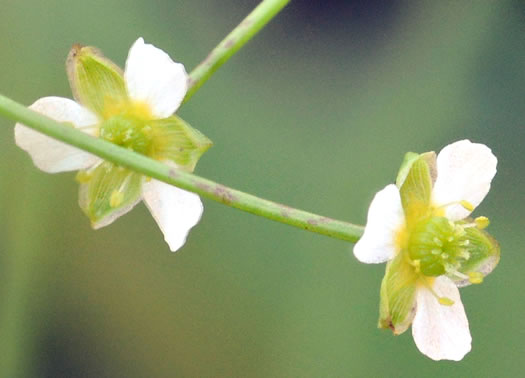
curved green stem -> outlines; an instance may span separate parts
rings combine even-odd
[[[164,182],[198,194],[202,196],[241,210],[310,231],[353,242],[357,241],[362,234],[364,228],[353,224],[328,218],[263,199],[225,186],[190,173],[174,169],[162,163],[111,143],[102,139],[98,139],[39,114],[4,96],[0,95],[0,114],[23,124],[49,136],[110,161]]]
[[[189,88],[184,100],[184,102],[190,99],[193,95],[213,74],[222,65],[232,56],[248,41],[257,33],[276,15],[291,1],[289,0],[264,0],[234,29],[229,33],[189,75]]]

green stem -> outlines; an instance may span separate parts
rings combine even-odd
[[[174,169],[162,163],[111,143],[102,139],[95,138],[75,129],[48,118],[0,94],[0,114],[6,117],[21,123],[51,137],[96,155],[104,159],[164,182],[198,194],[202,196],[241,210],[310,231],[353,242],[357,241],[362,234],[364,228],[353,224],[328,218],[293,208],[257,197],[225,186],[190,173]]]
[[[184,102],[188,101],[193,95],[213,74],[222,65],[232,56],[248,41],[256,34],[276,15],[291,1],[289,0],[263,0],[236,28],[231,31],[189,75],[189,88],[184,100]]]

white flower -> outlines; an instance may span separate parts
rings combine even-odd
[[[390,328],[397,334],[404,332],[411,324],[414,341],[421,352],[434,360],[460,360],[471,350],[471,338],[468,322],[457,286],[481,282],[482,278],[492,270],[499,260],[499,247],[482,229],[489,222],[484,216],[473,221],[466,219],[487,194],[496,171],[497,160],[489,148],[484,145],[462,140],[446,146],[435,159],[434,153],[418,155],[412,159],[413,164],[400,174],[398,185],[389,185],[375,195],[369,209],[367,223],[363,236],[354,247],[355,257],[364,263],[379,263],[389,261],[381,290],[381,310],[379,327]]]
[[[89,47],[74,46],[67,60],[68,75],[76,101],[67,98],[45,97],[36,101],[30,108],[54,119],[71,125],[88,134],[105,139],[180,169],[192,170],[201,154],[211,145],[210,141],[173,114],[182,102],[187,90],[187,75],[183,65],[172,61],[166,53],[139,38],[130,49],[124,73],[96,49]],[[103,227],[130,210],[142,199],[162,231],[171,250],[176,251],[184,244],[189,231],[200,219],[203,209],[202,203],[197,195],[146,177],[104,161],[97,157],[48,137],[18,123],[15,127],[16,144],[29,153],[35,165],[43,171],[51,173],[80,170],[77,176],[80,186],[80,206],[91,219],[93,228]]]

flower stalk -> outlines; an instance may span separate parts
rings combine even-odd
[[[95,138],[44,116],[0,94],[0,114],[25,125],[53,138],[91,153],[104,159],[161,181],[195,193],[226,205],[260,216],[309,231],[352,242],[356,242],[362,234],[363,228],[357,225],[333,219],[283,205],[237,190],[187,172],[177,170],[157,161],[99,138]]]
[[[289,0],[263,0],[245,19],[226,36],[190,74],[189,87],[184,102],[188,101],[194,94],[214,73],[219,68],[227,61],[256,34],[276,15],[291,1]]]

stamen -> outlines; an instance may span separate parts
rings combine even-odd
[[[459,238],[465,235],[466,233],[465,229],[464,229],[463,225],[456,224],[454,228],[454,233],[455,237]]]
[[[457,256],[466,260],[470,259],[470,253],[465,249],[461,249]]]
[[[481,216],[476,218],[475,218],[474,222],[475,222],[477,228],[479,229],[483,229],[487,227],[490,223],[489,219],[487,217]]]
[[[80,183],[85,183],[89,182],[92,177],[92,174],[88,171],[83,170],[78,172],[75,177],[76,181]]]
[[[422,262],[418,259],[413,261],[413,265],[416,273],[420,273],[420,262]]]
[[[118,190],[114,190],[111,195],[109,203],[112,208],[115,208],[121,205],[123,201],[124,197],[124,193]]]
[[[478,272],[469,272],[468,274],[468,278],[471,284],[479,284],[483,282],[483,277],[482,273]]]
[[[124,199],[124,193],[129,182],[132,176],[132,173],[128,173],[130,174],[127,174],[119,188],[119,189],[113,191],[111,194],[109,203],[112,208],[115,208],[121,205]]]
[[[433,241],[437,246],[441,247],[443,246],[443,242],[437,237],[435,237],[434,236]]]
[[[454,303],[454,301],[449,298],[445,297],[439,297],[438,300],[441,305],[448,306],[452,306]]]
[[[457,266],[449,262],[444,264],[445,271],[450,275],[453,275],[457,273]],[[469,277],[464,277],[467,278]]]
[[[467,201],[463,200],[458,203],[467,210],[471,212],[475,209],[474,205]]]
[[[475,209],[475,206],[471,203],[470,202],[465,200],[460,200],[462,201],[456,201],[440,205],[441,206],[436,207],[436,209],[446,208],[447,207],[455,205],[459,205],[461,206],[468,211],[471,212]]]
[[[455,276],[462,279],[467,280],[469,279],[469,276],[458,271],[456,271],[452,274]]]
[[[447,297],[442,297],[437,294],[428,282],[427,280],[423,278],[422,280],[421,280],[423,284],[431,293],[438,301],[441,305],[447,306],[451,306],[455,303],[454,302],[453,300]]]
[[[75,177],[76,181],[80,183],[86,183],[90,181],[93,176],[93,172],[98,168],[101,163],[100,163],[86,170],[84,170],[78,171]]]

